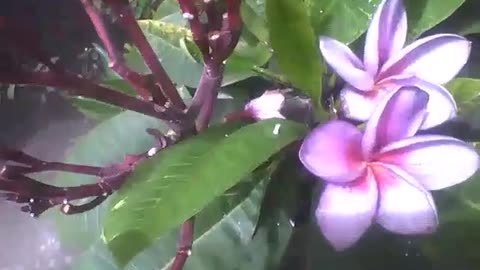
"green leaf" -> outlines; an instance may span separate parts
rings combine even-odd
[[[468,122],[478,128],[478,121],[477,121],[480,116],[480,110],[478,109],[480,104],[480,79],[466,78],[457,78],[446,84],[446,87],[450,92],[453,96],[456,102],[458,107],[459,115],[463,117]]]
[[[264,17],[260,15],[255,11],[256,5],[252,4],[251,1],[243,1],[241,7],[241,12],[242,20],[245,26],[250,32],[254,34],[259,41],[268,42],[268,30],[266,25],[266,21]]]
[[[321,80],[323,69],[317,47],[317,41],[310,23],[304,1],[292,0],[266,0],[266,11],[269,28],[270,39],[274,54],[278,61],[280,68],[286,76],[289,81],[308,95],[317,103],[320,101],[321,91]]]
[[[439,28],[442,29],[442,32],[455,33],[461,35],[466,35],[480,33],[480,19],[477,12],[480,8],[480,1],[466,1],[454,13],[439,25]]]
[[[153,16],[153,19],[176,24],[182,26],[186,26],[187,22],[186,21],[183,17],[179,6],[177,0],[164,0]]]
[[[235,270],[264,270],[269,265],[276,265],[284,251],[292,230],[286,215],[276,212],[270,215],[273,223],[259,231],[252,240],[252,234],[259,215],[260,204],[269,178],[270,168],[259,170],[216,199],[197,215],[195,221],[195,232],[192,253],[183,269],[188,270],[208,270],[212,269]],[[170,269],[175,253],[175,249],[179,232],[176,228],[160,238],[150,247],[136,257],[125,267],[129,270],[144,269]],[[119,270],[105,244],[101,243],[77,259],[72,270]],[[222,256],[218,256],[218,250],[222,250]]]
[[[248,45],[245,41],[241,39],[237,45],[234,51],[230,57],[226,61],[225,72],[222,84],[224,86],[229,85],[234,83],[248,78],[257,75],[255,71],[254,72],[254,67],[264,65],[271,58],[272,54],[266,44],[259,42],[255,45]]]
[[[275,153],[288,144],[301,137],[306,131],[305,127],[299,124],[284,120],[272,119],[244,127],[231,134],[220,129],[210,129],[200,135],[165,150],[162,154],[143,163],[139,166],[132,176],[131,184],[125,187],[117,196],[105,223],[103,236],[118,263],[123,266],[138,253],[152,244],[153,240],[162,235],[197,213],[216,197],[239,181]],[[209,147],[209,141],[217,143],[213,147]],[[250,154],[255,151],[255,155]]]
[[[316,34],[332,37],[344,43],[348,44],[354,41],[365,32],[376,9],[381,0],[371,0],[367,1],[363,0],[306,0],[312,24]]]
[[[407,9],[408,21],[408,34],[409,40],[414,40],[424,32],[428,30],[444,20],[448,17],[458,8],[464,3],[464,0],[442,0],[440,4],[437,0],[406,0],[405,3]]]

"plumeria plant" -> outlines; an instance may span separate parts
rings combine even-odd
[[[477,176],[480,160],[476,144],[480,139],[476,117],[480,82],[474,58],[479,19],[466,16],[478,4],[473,0],[418,1],[408,0],[332,1],[266,0],[68,0],[77,4],[87,30],[96,34],[82,53],[93,50],[100,60],[96,76],[71,69],[58,51],[62,39],[55,36],[55,45],[46,45],[52,34],[38,25],[22,21],[21,16],[5,14],[0,17],[0,35],[4,41],[0,50],[0,82],[9,88],[38,85],[58,94],[95,125],[87,133],[76,138],[59,161],[50,161],[4,143],[0,148],[0,196],[3,203],[13,203],[34,218],[54,219],[63,243],[82,254],[72,260],[70,269],[259,269],[338,269],[351,269],[349,263],[367,269],[407,269],[409,253],[433,265],[450,257],[476,269],[480,262],[473,249],[480,225],[480,181]],[[459,246],[465,253],[451,252],[450,246]],[[455,234],[465,226],[471,229],[465,234]],[[120,41],[112,29],[121,32]]]

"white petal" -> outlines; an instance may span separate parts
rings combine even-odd
[[[384,0],[378,7],[376,12],[374,15],[366,35],[364,55],[364,63],[367,70],[370,74],[375,75],[384,62],[403,48],[406,39],[407,31],[407,18],[405,8],[402,0]]]
[[[421,184],[426,188],[430,190],[436,190],[441,189],[463,182],[477,172],[480,163],[480,159],[476,151],[473,146],[457,139],[448,136],[432,135],[423,135],[405,139],[392,144],[382,149],[378,156],[378,160],[385,163],[393,164],[400,167],[411,175]]]
[[[250,112],[255,119],[260,120],[268,119],[273,118],[284,118],[284,116],[280,114],[280,110],[285,100],[284,95],[278,91],[273,90],[271,91],[267,91],[259,97],[252,100],[245,105],[245,111]]]
[[[449,81],[458,74],[461,69],[466,63],[470,54],[471,46],[471,42],[461,36],[450,34],[439,34],[426,37],[418,40],[409,45],[387,61],[381,69],[377,79],[380,80],[390,77],[403,74],[414,76],[432,83],[443,84]]]
[[[431,194],[415,181],[411,176],[394,166],[377,164],[372,169],[376,178],[379,190],[379,204],[377,216],[377,222],[386,229],[394,233],[410,235],[411,234],[429,234],[435,232],[438,226],[438,220],[435,206]]]
[[[401,75],[386,79],[387,83],[403,86],[415,86],[426,92],[429,96],[429,100],[427,106],[427,114],[420,129],[427,129],[441,124],[446,121],[455,117],[456,116],[457,108],[456,102],[450,92],[441,85],[428,82],[418,78],[410,76]],[[380,80],[380,84],[384,82]]]
[[[350,86],[347,86],[341,90],[340,95],[340,100],[341,104],[342,112],[346,118],[352,119],[360,121],[365,121],[370,118],[373,111],[378,104],[390,91],[384,90],[366,92],[360,91]]]
[[[348,185],[327,184],[325,189],[321,197],[315,213],[318,224],[323,234],[336,250],[344,250],[355,244],[367,230],[371,226],[376,209],[378,194],[376,185],[371,173],[367,171],[367,175],[357,183]]]
[[[368,156],[373,152],[388,144],[413,135],[417,132],[424,119],[429,97],[427,93],[416,87],[402,87],[387,96],[378,104],[367,123],[362,141],[362,145],[364,156]]]
[[[347,46],[340,42],[328,37],[320,37],[319,46],[324,59],[332,68],[335,72],[347,82],[357,88],[363,90],[368,91],[372,89],[374,82],[373,77],[363,69],[363,64],[351,50]]]

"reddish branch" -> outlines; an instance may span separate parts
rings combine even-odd
[[[75,75],[66,73],[60,74],[49,71],[45,72],[23,71],[12,71],[8,72],[0,72],[0,81],[4,83],[15,84],[25,84],[55,87],[62,89],[75,96],[90,98],[110,104],[165,120],[170,127],[175,130],[179,130],[178,123],[183,119],[183,115],[178,114],[171,110],[168,110],[164,107],[145,101],[136,98],[94,83]]]
[[[157,144],[147,152],[134,155],[126,155],[122,161],[103,167],[81,165],[40,160],[21,151],[4,148],[0,148],[0,160],[3,161],[0,172],[0,195],[8,200],[23,204],[22,211],[28,212],[33,216],[37,216],[41,214],[45,211],[55,206],[61,205],[61,211],[65,214],[76,214],[90,210],[101,203],[115,191],[119,189],[124,183],[137,164],[154,155],[172,143],[171,141],[157,130],[146,130],[153,135],[157,140]],[[33,179],[28,175],[32,173],[46,172],[47,171],[53,171],[66,172],[96,176],[98,180],[97,183],[70,187],[59,187],[43,183]],[[74,205],[71,201],[86,198],[94,198],[90,201],[80,205]]]
[[[154,97],[155,103],[162,105],[167,101],[161,92],[156,92],[157,88],[147,86],[147,80],[145,80],[143,76],[126,66],[122,51],[119,50],[112,40],[110,35],[106,27],[103,19],[93,4],[92,0],[81,0],[82,3],[86,12],[90,18],[93,25],[106,50],[111,61],[110,60],[109,66],[118,74],[127,81],[129,81],[141,97],[146,100],[150,100]]]
[[[128,1],[129,0],[103,0],[109,4],[119,21],[130,37],[135,46],[138,48],[140,53],[144,57],[145,62],[152,72],[156,82],[165,96],[177,109],[184,110],[186,106],[173,83],[163,67],[153,49],[148,42],[135,18],[134,13]]]

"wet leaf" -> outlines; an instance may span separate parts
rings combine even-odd
[[[239,181],[276,152],[286,145],[301,137],[306,131],[303,126],[293,122],[276,119],[272,119],[244,127],[230,134],[220,130],[210,129],[190,140],[165,150],[162,154],[141,164],[132,176],[131,184],[127,186],[117,195],[104,227],[104,238],[117,261],[121,265],[125,265],[138,253],[150,245],[157,237],[166,233],[191,216],[197,213],[216,197]],[[216,142],[214,147],[204,148],[210,140]],[[251,151],[255,151],[256,155],[251,155]]]

